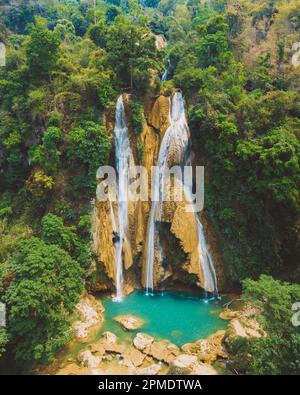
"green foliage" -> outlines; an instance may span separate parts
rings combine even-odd
[[[48,30],[44,23],[37,19],[37,24],[33,26],[29,40],[26,46],[26,51],[28,66],[33,79],[40,79],[49,77],[55,66],[58,59],[59,54],[58,50],[59,44],[59,40],[57,34]]]
[[[140,92],[144,92],[149,88],[150,80],[149,69],[155,69],[160,67],[159,59],[160,55],[156,48],[154,38],[149,32],[145,25],[145,20],[133,11],[129,17],[121,15],[117,16],[114,23],[108,28],[107,37],[107,49],[109,53],[109,62],[115,67],[118,77],[126,87],[132,87]],[[132,23],[135,19],[138,23]]]
[[[48,214],[42,218],[41,224],[42,234],[42,238],[46,243],[50,244],[54,244],[70,252],[72,251],[76,242],[76,235],[73,231],[77,230],[73,227],[65,227],[62,218],[52,214]]]
[[[6,331],[5,328],[1,327],[0,328],[0,358],[5,351],[5,347],[8,342],[8,336]]]
[[[129,107],[131,118],[134,133],[137,135],[141,133],[143,129],[143,126],[145,122],[144,111],[143,105],[140,102],[136,97],[132,97],[129,102]]]
[[[292,304],[300,300],[300,286],[297,284],[290,284],[285,282],[281,282],[269,276],[262,275],[258,281],[246,279],[243,283],[244,290],[243,295],[243,299],[248,302],[261,308],[262,312],[260,318],[264,328],[267,332],[267,337],[251,340],[247,342],[240,348],[236,350],[237,354],[248,355],[248,363],[244,368],[246,374],[271,374],[275,375],[284,374],[299,374],[300,370],[299,351],[300,353],[300,334],[296,327],[293,326],[291,320],[293,312],[292,308]],[[237,369],[241,368],[238,363]]]
[[[138,151],[138,155],[140,163],[143,163],[145,150],[145,146],[143,142],[138,142],[138,147],[137,145]]]
[[[86,122],[81,126],[76,128],[70,132],[68,138],[69,140],[68,157],[72,162],[77,161],[82,164],[83,168],[87,172],[87,176],[85,180],[81,180],[80,184],[90,188],[90,191],[94,193],[96,174],[98,167],[107,163],[111,147],[111,144],[108,136],[104,128],[92,122]]]
[[[8,330],[13,339],[15,358],[30,362],[46,363],[52,361],[59,349],[72,337],[69,327],[69,316],[78,300],[83,288],[81,280],[82,272],[78,263],[74,260],[64,251],[55,245],[49,245],[36,238],[31,238],[25,241],[20,242],[14,255],[10,262],[10,269],[14,272],[13,279],[6,292],[5,299],[8,308],[9,320]]]
[[[220,16],[216,16],[211,18],[207,23],[198,27],[200,37],[198,51],[199,60],[202,67],[215,66],[219,68],[220,67],[227,63],[230,57],[229,46],[227,35],[228,26],[225,22],[224,18]]]

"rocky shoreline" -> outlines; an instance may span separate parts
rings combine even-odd
[[[249,305],[244,305],[240,309],[232,310],[227,307],[220,313],[220,318],[228,321],[228,326],[226,330],[220,330],[204,339],[200,339],[192,343],[186,343],[180,348],[168,340],[161,340],[142,332],[138,332],[128,344],[111,332],[104,332],[99,340],[88,345],[75,357],[69,358],[58,366],[55,370],[55,374],[62,375],[103,375],[107,374],[134,375],[152,375],[169,374],[174,375],[178,374],[215,375],[226,369],[226,363],[230,357],[230,352],[233,344],[239,338],[257,338],[266,336],[256,319],[258,313],[257,309]],[[98,331],[104,321],[104,309],[101,303],[90,295],[84,295],[77,307],[80,319],[73,324],[77,340],[82,343],[96,327]],[[138,317],[126,314],[115,318],[120,324],[124,331],[137,330],[142,324],[143,320]]]

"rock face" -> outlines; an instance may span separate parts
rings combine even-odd
[[[144,325],[144,322],[141,318],[130,315],[120,315],[115,317],[114,316],[114,320],[118,322],[125,330],[130,330],[128,331],[136,330],[140,328]]]
[[[88,335],[89,329],[93,327],[93,326],[97,326],[102,324],[104,319],[103,315],[105,310],[101,302],[96,300],[92,295],[86,295],[81,298],[80,302],[76,305],[76,310],[79,315],[80,319],[73,324],[72,327],[75,332],[77,338],[82,339],[86,338]]]

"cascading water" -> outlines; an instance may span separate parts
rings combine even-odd
[[[119,301],[123,298],[123,261],[122,256],[124,240],[126,236],[128,221],[128,186],[129,180],[128,169],[134,165],[134,161],[129,140],[122,94],[117,100],[115,118],[114,138],[115,140],[115,153],[117,173],[117,188],[118,210],[118,236],[115,242],[116,250],[116,268],[115,272],[116,296],[114,300]],[[111,213],[113,219],[115,217],[111,206]]]
[[[160,248],[158,232],[156,226],[156,221],[160,221],[163,201],[163,192],[165,181],[164,176],[165,170],[168,165],[170,150],[170,146],[175,147],[177,154],[177,164],[187,164],[187,154],[189,143],[189,129],[186,121],[184,105],[184,101],[181,93],[177,92],[174,95],[170,104],[170,125],[165,134],[161,143],[158,158],[156,170],[154,175],[153,190],[153,198],[150,216],[146,266],[146,292],[153,291],[153,270],[154,264],[155,242],[156,241],[156,248]],[[194,213],[198,236],[198,243],[199,263],[202,269],[204,278],[204,287],[206,291],[213,293],[217,291],[217,278],[212,259],[207,246],[202,225],[196,212]],[[185,197],[188,202],[192,203],[192,192],[190,187],[183,185]]]
[[[167,67],[162,76],[161,79],[162,82],[166,81],[169,73],[169,69],[171,64],[170,61],[170,59],[168,59],[168,62]]]

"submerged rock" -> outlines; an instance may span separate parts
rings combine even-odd
[[[129,330],[136,330],[140,328],[144,325],[144,321],[140,318],[132,315],[121,315],[114,317],[114,320],[118,322],[124,329]]]
[[[154,339],[155,338],[151,336],[143,333],[138,333],[133,340],[133,343],[134,345],[137,349],[142,351],[143,350],[147,347],[151,345],[152,342],[153,344]]]
[[[79,303],[77,304],[76,309],[79,315],[80,319],[73,324],[72,327],[75,332],[76,337],[80,339],[85,339],[88,335],[89,329],[94,326],[103,324],[104,319],[103,314],[105,310],[101,302],[97,300],[91,295],[86,295],[81,298]]]

